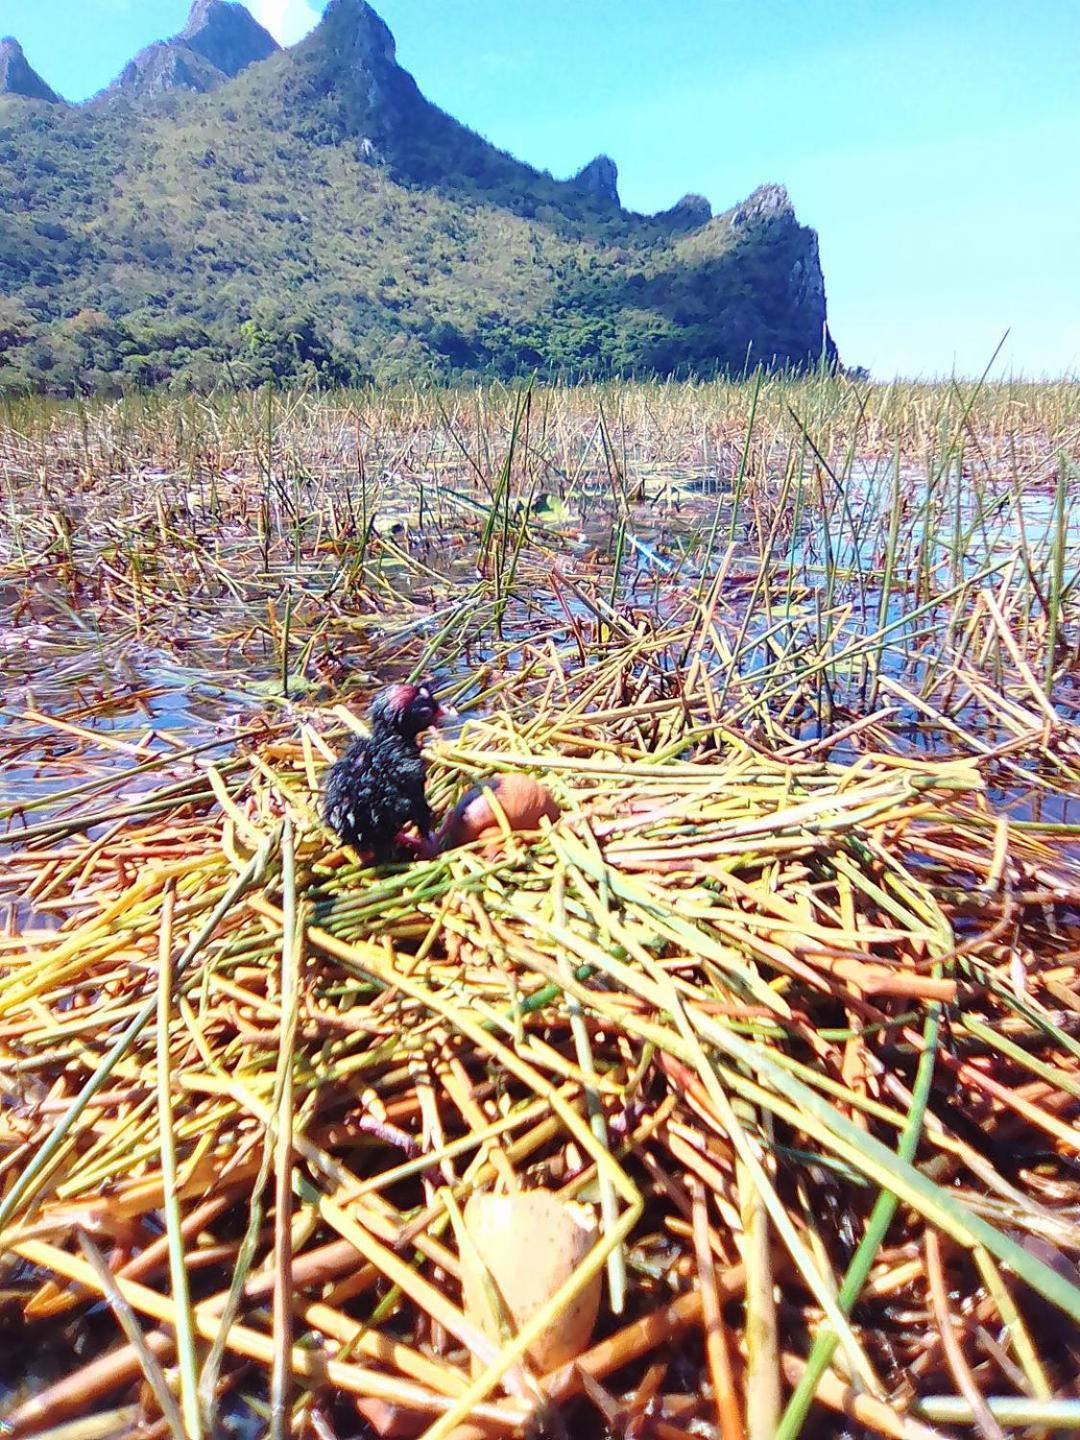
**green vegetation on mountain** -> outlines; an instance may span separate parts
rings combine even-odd
[[[321,25],[297,47],[247,61],[241,46],[259,38],[239,23],[246,12],[221,0],[197,0],[187,30],[160,49],[184,64],[156,60],[133,80],[80,107],[0,93],[0,278],[0,391],[41,390],[59,394],[165,383],[197,387],[293,380],[344,383],[430,374],[443,378],[540,372],[570,376],[640,373],[721,373],[760,363],[802,365],[832,354],[815,233],[798,224],[784,190],[768,185],[733,210],[712,219],[699,196],[653,218],[628,213],[618,204],[614,166],[602,156],[571,181],[557,181],[508,156],[425,100],[396,59],[391,33],[363,0],[333,0]],[[195,59],[215,70],[214,83],[189,89]],[[229,54],[214,48],[220,33],[229,36]]]

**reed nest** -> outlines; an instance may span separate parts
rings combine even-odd
[[[1077,385],[859,386],[825,372],[797,380],[303,395],[130,396],[110,402],[8,405],[0,425],[0,651],[0,1418],[15,1435],[367,1440],[376,1435],[656,1440],[1080,1433],[1079,1134],[1080,642]],[[466,720],[431,747],[429,796],[440,817],[475,780],[504,770],[540,777],[563,811],[554,828],[379,871],[339,848],[317,817],[320,777],[377,685],[433,673]],[[596,1216],[600,1238],[568,1285],[519,1331],[492,1340],[468,1306],[469,1206],[525,1191],[571,1198]],[[601,1279],[601,1312],[584,1354],[538,1374],[532,1336]],[[520,1263],[533,1269],[537,1236],[524,1233]]]
[[[552,665],[517,696],[510,684],[431,753],[430,794],[439,813],[478,775],[518,771],[542,777],[564,812],[544,833],[376,871],[337,847],[317,818],[321,769],[343,742],[345,710],[284,717],[217,764],[196,755],[183,779],[132,789],[130,772],[82,808],[9,837],[8,873],[60,927],[11,933],[0,948],[0,1213],[5,1325],[33,1347],[74,1316],[98,1314],[93,1351],[6,1415],[13,1434],[40,1433],[78,1416],[84,1433],[205,1434],[240,1393],[276,1434],[721,1436],[862,1433],[911,1438],[974,1424],[982,1435],[1059,1430],[1077,1419],[1077,1151],[1080,861],[1051,826],[997,817],[979,755],[936,761],[872,747],[845,764],[814,745],[777,753],[718,717],[716,690],[696,662],[678,693],[647,701]],[[570,1288],[604,1272],[604,1300],[591,1348],[553,1374],[534,1374],[524,1358],[536,1328],[558,1314],[565,1292],[520,1333],[493,1344],[462,1309],[460,1213],[472,1193],[536,1188],[594,1205],[602,1234]]]

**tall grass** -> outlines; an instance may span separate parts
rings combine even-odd
[[[8,405],[0,429],[5,678],[0,710],[0,1087],[0,1263],[6,1295],[44,1353],[73,1319],[94,1355],[6,1406],[17,1434],[81,1417],[104,1435],[140,1422],[213,1435],[236,1390],[279,1436],[354,1429],[448,1437],[464,1419],[488,1436],[526,1433],[781,1435],[845,1414],[872,1434],[925,1437],[936,1424],[1046,1434],[1077,1423],[1076,1128],[1080,1090],[1076,908],[1080,900],[1080,736],[1075,715],[1080,387],[875,385],[761,374],[744,383],[178,397]],[[525,770],[544,779],[565,815],[544,834],[376,871],[322,829],[319,778],[377,684],[432,672],[465,718],[432,752],[429,793],[439,812],[480,776]],[[529,1369],[530,1330],[495,1344],[462,1309],[455,1216],[474,1189],[539,1185],[598,1207],[602,1237],[570,1289],[607,1274],[602,1327],[578,1364],[543,1376]]]

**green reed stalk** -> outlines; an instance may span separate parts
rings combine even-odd
[[[849,1315],[858,1299],[899,1205],[898,1196],[882,1188],[873,1207],[862,1238],[852,1258],[839,1291],[838,1304],[843,1314]],[[908,1117],[896,1147],[901,1162],[912,1163],[916,1154],[933,1082],[940,1031],[941,1006],[932,1005],[923,1029],[924,1047],[919,1059]],[[798,1440],[819,1382],[830,1362],[840,1340],[826,1325],[818,1333],[803,1373],[789,1401],[776,1432],[775,1440]]]
[[[286,592],[281,638],[280,670],[282,695],[285,699],[289,699],[289,657],[290,639],[293,605],[293,593],[290,587]]]
[[[1050,563],[1050,585],[1045,683],[1047,695],[1051,693],[1056,666],[1064,580],[1065,555],[1067,540],[1067,471],[1065,457],[1061,455],[1058,462],[1053,509],[1053,527]]]

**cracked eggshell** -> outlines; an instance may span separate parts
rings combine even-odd
[[[594,1213],[588,1206],[564,1201],[550,1191],[535,1190],[513,1194],[474,1193],[464,1209],[464,1222],[472,1245],[462,1245],[461,1265],[465,1314],[497,1343],[502,1340],[498,1315],[493,1315],[489,1287],[493,1283],[516,1333],[543,1307],[576,1270],[599,1237]],[[542,1373],[576,1359],[589,1345],[599,1309],[603,1276],[597,1273],[541,1333],[526,1352],[532,1365]]]

